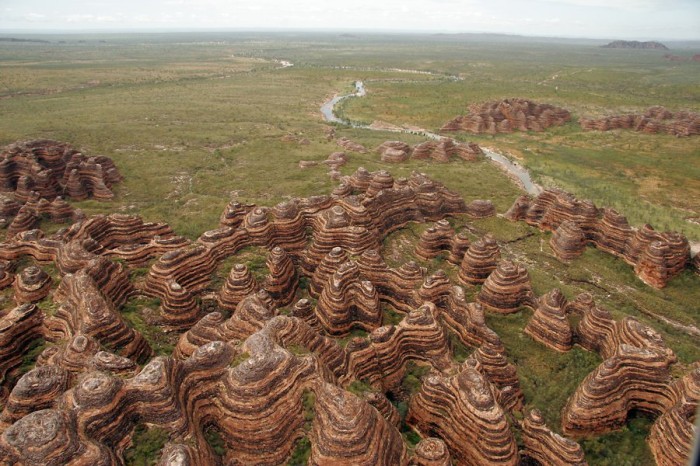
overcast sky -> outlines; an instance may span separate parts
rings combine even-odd
[[[21,30],[43,31],[68,30],[91,30],[114,31],[132,29],[144,30],[255,29],[310,29],[448,32],[491,32],[511,34],[622,39],[700,39],[700,0],[92,0],[0,0],[0,33]]]

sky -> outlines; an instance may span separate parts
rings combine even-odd
[[[350,31],[354,30],[435,32],[454,33],[485,32],[537,36],[574,37],[610,39],[660,40],[665,39],[700,40],[700,0],[92,0],[0,0],[0,33],[26,30],[34,32],[152,30],[296,30],[300,29]]]

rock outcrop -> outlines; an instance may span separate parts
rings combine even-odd
[[[588,464],[585,460],[583,450],[579,444],[556,433],[551,431],[546,425],[541,413],[537,409],[533,409],[528,414],[522,423],[523,440],[526,456],[535,460],[542,465],[561,465],[584,466]]]
[[[599,209],[590,201],[580,201],[570,194],[560,190],[547,189],[533,200],[525,197],[518,198],[505,216],[513,221],[522,220],[531,225],[547,231],[555,231],[551,241],[552,248],[557,256],[564,261],[572,260],[582,249],[585,244],[590,244],[622,259],[632,266],[638,277],[647,284],[656,288],[662,288],[674,277],[682,272],[691,260],[689,243],[686,237],[676,232],[657,232],[648,224],[638,229],[632,228],[625,217],[614,210],[607,208]]]
[[[465,465],[502,464],[518,465],[518,455],[516,443],[503,410],[496,401],[490,385],[479,372],[469,367],[454,376],[446,377],[431,374],[425,378],[420,391],[411,399],[408,415],[408,421],[422,436],[436,436],[442,439],[448,447],[454,462]]]
[[[567,303],[566,299],[558,289],[554,289],[539,299],[537,308],[524,330],[524,333],[528,334],[535,340],[556,351],[565,352],[571,349],[573,345],[573,332],[567,319],[565,311]]]
[[[500,259],[500,249],[495,239],[490,235],[486,235],[471,244],[465,253],[461,262],[458,275],[460,281],[466,284],[482,284],[493,271],[495,270]]]
[[[649,134],[662,133],[670,134],[679,137],[695,136],[700,135],[700,114],[686,111],[672,112],[660,106],[649,107],[644,113],[617,115],[597,119],[581,118],[578,122],[584,130],[606,131],[618,129],[627,129]]]
[[[560,126],[571,120],[571,116],[568,110],[547,104],[541,104],[518,98],[472,105],[466,115],[460,116],[448,122],[442,127],[440,131],[464,131],[477,134],[484,133],[490,134],[501,133],[509,133],[513,131],[543,131],[552,126]]]
[[[524,266],[508,261],[501,261],[496,268],[485,281],[476,299],[485,308],[490,311],[504,314],[516,312],[522,305],[535,309],[537,305],[535,297],[531,287],[529,276],[527,270]]]
[[[616,40],[600,47],[605,48],[611,48],[634,49],[646,49],[665,50],[669,49],[663,44],[659,42],[653,41],[640,42],[640,41]]]

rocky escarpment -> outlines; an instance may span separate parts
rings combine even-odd
[[[669,49],[663,44],[659,42],[653,41],[647,41],[643,42],[637,41],[616,40],[600,47],[605,48],[611,48],[634,49],[644,49],[665,50]]]
[[[700,114],[687,111],[672,112],[661,106],[654,106],[641,113],[609,116],[597,119],[589,118],[580,118],[579,123],[584,130],[606,131],[618,129],[628,129],[648,134],[665,133],[680,137],[684,137],[700,135]]]
[[[457,117],[444,125],[440,131],[464,131],[477,134],[509,133],[515,131],[543,131],[552,126],[560,126],[571,120],[571,116],[568,110],[553,105],[536,103],[526,99],[513,98],[500,101],[472,105],[466,115]]]
[[[591,244],[599,249],[619,257],[632,266],[636,275],[645,283],[656,288],[662,288],[674,277],[681,273],[691,261],[689,242],[685,236],[675,232],[658,232],[647,224],[638,229],[631,227],[625,217],[611,208],[598,208],[588,200],[579,200],[569,193],[555,189],[548,189],[532,200],[525,196],[519,198],[504,216],[514,221],[521,220],[542,230],[554,231],[551,243],[554,252],[561,260],[570,261],[581,253],[584,244]]]
[[[472,161],[476,160],[484,154],[482,150],[476,143],[464,143],[456,141],[450,138],[442,138],[439,140],[431,140],[416,145],[412,147],[407,144],[400,141],[387,141],[377,147],[376,152],[380,155],[383,162],[394,163],[404,162],[410,158],[417,159],[430,159],[441,163],[449,162],[452,158],[457,157],[467,161]]]
[[[47,216],[56,222],[64,222],[80,218],[83,213],[75,211],[63,198],[68,197],[74,200],[93,198],[97,200],[108,200],[113,198],[112,186],[123,179],[110,158],[102,156],[88,157],[68,144],[50,140],[33,140],[19,142],[0,148],[0,223],[8,225],[8,238],[20,232],[32,229],[37,225],[41,216]]]

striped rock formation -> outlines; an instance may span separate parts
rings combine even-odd
[[[667,401],[665,393],[670,382],[669,359],[664,352],[650,348],[641,348],[622,343],[617,349],[615,354],[609,357],[597,368],[584,379],[569,400],[562,412],[562,431],[567,434],[576,435],[598,434],[617,429],[625,423],[629,410],[634,409],[655,412],[661,411]]]
[[[697,427],[693,420],[697,415],[698,405],[700,401],[700,368],[696,363],[694,368],[687,374],[673,383],[670,388],[667,410],[661,414],[652,426],[648,440],[650,448],[657,464],[661,466],[679,466],[689,464],[691,453],[697,437]]]
[[[223,286],[217,295],[219,307],[230,313],[234,311],[239,303],[247,296],[257,291],[258,287],[254,277],[245,264],[235,264],[231,269]]]
[[[524,330],[524,333],[528,334],[535,340],[556,351],[565,352],[571,349],[573,345],[573,332],[567,319],[565,310],[567,303],[566,299],[558,289],[554,289],[539,299],[537,308]]]
[[[355,262],[349,261],[340,266],[329,279],[319,298],[316,310],[316,315],[321,326],[332,335],[341,335],[349,333],[352,328],[361,328],[368,331],[378,327],[381,323],[382,317],[378,293],[370,281],[359,281],[360,270]]]
[[[522,433],[523,443],[525,448],[524,452],[526,456],[535,460],[541,465],[550,466],[563,466],[567,465],[576,466],[585,466],[588,464],[585,460],[583,450],[579,444],[556,433],[551,431],[546,425],[544,419],[538,409],[533,409],[528,414],[522,423]]]
[[[15,198],[20,201],[26,201],[32,192],[36,192],[39,197],[51,201],[64,192],[77,201],[91,197],[100,200],[113,198],[111,189],[112,185],[119,182],[122,178],[112,160],[105,156],[87,157],[68,144],[50,140],[33,140],[11,144],[0,149],[0,191],[15,193]]]
[[[584,232],[579,228],[577,224],[571,221],[565,221],[560,224],[553,234],[550,241],[550,245],[556,256],[560,260],[564,262],[569,262],[577,258],[584,252],[587,241]]]
[[[14,287],[14,300],[19,305],[25,303],[35,303],[40,301],[45,298],[49,294],[51,286],[51,277],[43,270],[36,266],[29,266],[15,276]]]
[[[452,377],[442,377],[438,375],[429,375],[425,377],[420,391],[411,398],[407,420],[422,436],[437,436],[444,441],[455,463],[464,465],[503,464],[518,465],[518,453],[515,441],[504,412],[495,399],[491,386],[476,369],[467,368]]]
[[[477,296],[476,300],[489,311],[506,314],[516,312],[522,306],[526,306],[532,309],[536,308],[536,300],[532,290],[528,273],[524,266],[508,261],[501,261],[496,268],[487,278]]]
[[[269,273],[265,278],[263,287],[270,295],[277,307],[283,307],[293,303],[298,287],[298,279],[296,270],[290,257],[282,247],[275,247],[269,252],[266,262]]]
[[[42,327],[44,316],[40,309],[35,304],[24,304],[13,309],[0,311],[0,402],[8,395],[6,376],[21,364],[24,354],[33,341],[43,336],[43,331]]]
[[[420,267],[413,261],[406,262],[397,268],[390,268],[376,249],[371,249],[364,252],[357,261],[362,276],[371,282],[377,290],[380,300],[387,303],[398,311],[407,313],[420,305],[415,293],[424,281],[425,269]]]
[[[570,260],[582,249],[581,236],[585,237],[583,241],[624,260],[633,267],[638,277],[647,284],[656,288],[662,288],[674,277],[682,272],[691,260],[689,243],[686,237],[675,232],[657,232],[648,224],[639,229],[631,228],[625,217],[610,208],[597,209],[590,201],[580,201],[570,194],[560,190],[547,189],[533,200],[523,197],[518,198],[505,216],[512,220],[522,220],[543,230],[555,232],[551,242],[554,252],[564,260]]]
[[[461,282],[468,285],[482,284],[492,272],[496,269],[500,256],[500,250],[496,240],[489,234],[472,243],[467,250],[464,255],[459,268],[458,277]]]
[[[496,215],[496,210],[494,204],[489,200],[475,200],[468,204],[467,209],[467,213],[470,217],[478,219],[483,218],[491,217]]]
[[[396,163],[405,161],[410,157],[413,150],[408,144],[400,141],[386,141],[377,147],[376,151],[381,157],[381,162]]]
[[[368,152],[366,148],[360,144],[349,139],[345,137],[340,138],[336,139],[336,144],[342,147],[348,151],[362,153],[366,153]]]
[[[410,466],[448,466],[452,465],[449,451],[443,441],[438,438],[433,437],[429,437],[421,440],[415,447],[414,454],[409,463]]]
[[[398,430],[392,426],[374,409],[354,395],[326,382],[316,388],[315,414],[311,436],[312,447],[309,462],[313,464],[353,465],[364,464],[391,466],[405,466],[408,462],[406,447]]]
[[[543,131],[552,126],[560,126],[571,120],[571,116],[568,110],[547,104],[540,104],[524,99],[513,98],[471,106],[467,115],[457,117],[444,125],[440,131],[464,131],[478,134],[483,133],[491,134],[500,133],[508,133],[514,131]]]
[[[415,254],[419,257],[425,260],[429,260],[437,256],[443,251],[451,248],[452,239],[455,233],[447,220],[440,220],[423,232],[416,246]]]
[[[466,252],[471,245],[470,237],[466,231],[461,231],[451,238],[449,254],[446,260],[451,264],[459,266],[463,259]]]
[[[580,118],[579,123],[584,130],[593,131],[606,131],[618,129],[628,129],[649,134],[660,133],[665,133],[681,137],[700,135],[700,114],[686,111],[672,112],[660,106],[649,107],[644,113],[609,116],[597,119],[585,118]]]

